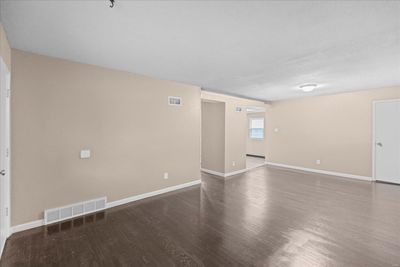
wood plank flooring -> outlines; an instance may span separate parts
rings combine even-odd
[[[303,266],[357,266],[361,267],[400,266],[400,186],[360,181],[263,167],[244,173],[224,181],[203,173],[202,185],[193,187],[110,209],[105,212],[46,228],[42,227],[15,234],[7,242],[0,266],[4,267],[23,266],[107,266]]]
[[[265,158],[250,156],[246,156],[246,168],[254,168],[259,166],[264,163],[265,163]]]

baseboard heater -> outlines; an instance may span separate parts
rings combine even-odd
[[[95,212],[100,211],[105,209],[107,201],[106,197],[101,197],[103,198],[98,198],[61,207],[49,209],[44,210],[44,223],[45,225],[65,220]]]
[[[250,154],[246,154],[246,156],[255,157],[261,158],[265,158],[265,156]]]

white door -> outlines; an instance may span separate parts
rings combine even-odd
[[[10,225],[9,214],[10,192],[9,193],[10,183],[10,155],[9,151],[10,135],[10,97],[10,73],[1,57],[0,58],[0,256],[2,252],[6,240],[9,235],[9,229]]]
[[[387,101],[378,101],[374,103],[375,121],[374,132],[375,130],[375,180],[383,181],[387,182],[400,184],[400,100],[389,100]]]

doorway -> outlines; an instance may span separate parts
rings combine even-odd
[[[0,56],[0,257],[3,250],[5,242],[10,233],[10,214],[9,210],[10,202],[10,130],[10,72],[2,58]]]
[[[400,184],[400,107],[400,99],[391,100],[375,101],[373,104],[373,114],[374,118],[373,129],[373,170],[374,180],[391,183]]]
[[[246,106],[247,126],[248,130],[246,138],[246,169],[252,169],[261,166],[265,164],[265,108],[256,106]]]

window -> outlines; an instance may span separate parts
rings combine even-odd
[[[252,139],[263,139],[264,137],[264,118],[250,118],[249,123],[249,137]]]

